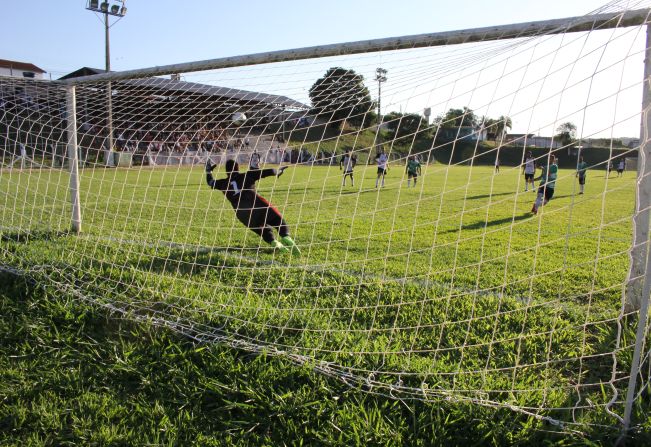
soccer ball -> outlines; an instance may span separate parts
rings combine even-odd
[[[231,117],[232,124],[238,127],[244,124],[244,123],[247,119],[246,115],[244,113],[240,112],[235,112]]]

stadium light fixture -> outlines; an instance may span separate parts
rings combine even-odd
[[[99,3],[99,0],[88,0],[86,9],[97,13],[104,14],[105,42],[105,70],[107,73],[111,71],[110,62],[110,36],[109,31],[110,27],[109,20],[109,15],[121,18],[126,15],[126,8],[125,6],[126,0],[113,0],[111,1],[105,0]],[[113,139],[112,116],[112,92],[111,83],[107,82],[107,128],[108,134],[107,139],[106,158],[105,162],[107,166],[113,166]]]
[[[382,125],[381,114],[381,84],[387,80],[387,70],[383,68],[379,67],[376,70],[376,77],[375,79],[378,83],[378,113],[377,111],[378,119],[378,128]]]

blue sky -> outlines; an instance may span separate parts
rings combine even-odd
[[[586,14],[603,5],[603,1],[575,0],[548,0],[536,2],[519,0],[464,0],[464,12],[450,7],[455,3],[429,0],[390,1],[386,0],[362,1],[341,0],[317,1],[279,1],[259,0],[237,1],[193,0],[127,0],[128,15],[111,27],[111,64],[113,70],[126,70],[245,54],[343,42],[566,17]],[[0,58],[30,62],[51,73],[54,78],[83,66],[104,68],[104,36],[102,18],[85,8],[87,0],[2,0],[2,25],[0,29]],[[443,9],[441,3],[447,3],[448,7]]]
[[[119,21],[111,20],[111,69],[118,71],[319,45],[581,16],[599,9],[606,4],[603,0],[465,0],[463,11],[453,7],[454,3],[429,0],[363,0],[295,1],[127,0],[128,15]],[[390,55],[379,54],[339,63],[315,60],[300,68],[302,73],[290,73],[287,68],[259,67],[209,73],[208,77],[188,74],[186,80],[285,95],[306,103],[309,86],[332,65],[350,66],[364,75],[373,95],[377,91],[372,81],[375,68],[382,65],[389,69],[389,78],[383,90],[383,111],[422,112],[424,107],[431,106],[433,117],[443,113],[449,108],[467,106],[491,117],[506,115],[513,116],[513,132],[551,135],[558,124],[567,120],[574,122],[586,136],[636,136],[639,132],[640,87],[634,85],[641,76],[640,36],[626,36],[636,43],[636,53],[621,70],[612,69],[602,75],[603,62],[594,61],[589,83],[578,77],[582,69],[566,69],[558,58],[552,61],[557,71],[549,74],[543,89],[531,73],[547,71],[540,45],[506,57],[509,62],[494,67],[507,73],[518,68],[515,62],[535,53],[540,65],[518,80],[498,82],[493,90],[470,90],[468,94],[458,93],[481,83],[491,71],[479,53],[471,63],[484,64],[481,73],[458,72],[451,66],[449,74],[438,78],[436,87],[423,81],[419,92],[407,83],[418,61],[426,59],[422,54],[413,53],[412,59],[392,60]],[[0,58],[33,63],[43,69],[54,79],[84,66],[104,69],[104,26],[102,16],[85,9],[88,0],[2,0],[2,25],[0,29]],[[574,54],[590,59],[587,49],[596,46],[595,54],[618,53],[603,44],[579,40],[568,45],[571,36],[564,40],[564,55],[570,64]],[[597,96],[605,89],[597,81],[610,75],[608,87],[616,84],[627,93]],[[621,0],[633,9],[649,6],[649,0]],[[421,65],[422,72],[437,70],[444,59],[433,59],[430,66]],[[623,45],[617,50],[622,54],[631,52],[628,40],[619,39]],[[561,92],[550,82],[556,76],[560,86],[574,86]],[[508,91],[509,83],[524,85],[518,93]],[[549,40],[548,45],[556,45],[557,40]]]

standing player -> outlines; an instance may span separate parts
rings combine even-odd
[[[580,191],[579,194],[584,194],[584,188],[586,179],[587,165],[582,156],[579,158],[579,162],[577,165],[577,171],[576,175],[578,178],[580,187]]]
[[[414,187],[416,187],[417,179],[418,176],[421,175],[421,163],[417,160],[415,156],[409,156],[406,167],[407,175],[408,175],[407,188],[409,188],[412,177],[414,180]]]
[[[381,178],[381,186],[384,187],[384,182],[385,176],[388,170],[387,163],[388,165],[388,156],[384,152],[382,149],[376,158],[377,164],[377,176],[376,180],[375,187],[378,188],[378,184]]]
[[[289,229],[280,212],[255,191],[255,184],[259,179],[271,176],[280,176],[286,167],[275,169],[251,170],[245,173],[240,173],[238,163],[233,160],[227,160],[225,166],[227,177],[222,179],[213,179],[212,172],[216,166],[208,159],[206,166],[206,180],[209,187],[222,191],[233,207],[237,217],[242,223],[257,234],[261,236],[263,240],[277,249],[298,255],[301,252],[289,235]],[[276,228],[280,236],[280,241],[276,240],[272,228]]]
[[[255,148],[251,155],[249,164],[249,168],[252,169],[260,169],[260,156]]]
[[[525,192],[529,191],[528,190],[529,184],[531,184],[532,191],[535,192],[534,175],[535,177],[535,161],[531,151],[529,151],[526,156],[525,163],[523,168],[523,172],[525,177]]]
[[[340,171],[343,167],[343,179],[342,186],[346,186],[346,177],[350,175],[351,186],[354,186],[353,170],[357,162],[357,158],[355,154],[351,154],[350,149],[346,147],[345,151],[340,160]]]
[[[617,166],[617,177],[622,177],[625,169],[625,162],[624,158],[621,158]]]
[[[558,169],[555,155],[551,154],[549,155],[548,165],[541,165],[542,171],[541,175],[533,180],[540,180],[540,182],[537,196],[531,211],[533,214],[537,214],[539,207],[548,203],[554,195],[555,189],[555,182],[557,177]]]

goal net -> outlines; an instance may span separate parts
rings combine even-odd
[[[368,391],[405,399],[444,400],[507,408],[567,427],[595,424],[617,427],[634,422],[644,407],[635,405],[650,376],[646,325],[648,221],[648,162],[643,157],[647,133],[640,138],[645,69],[647,2],[613,2],[588,16],[520,28],[513,26],[392,40],[373,52],[361,52],[362,45],[320,47],[313,51],[282,52],[201,63],[51,81],[0,78],[0,268],[21,273],[63,294],[166,327],[202,343],[223,343],[242,349],[284,356]]]

